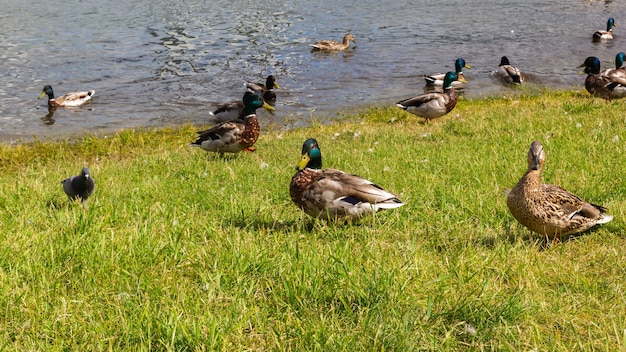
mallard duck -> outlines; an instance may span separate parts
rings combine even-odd
[[[47,95],[48,97],[48,105],[52,107],[75,107],[83,105],[90,101],[95,93],[95,90],[92,90],[84,92],[77,92],[69,93],[63,96],[56,98],[54,96],[53,88],[49,85],[45,85],[42,92],[37,99],[41,99]]]
[[[307,214],[313,217],[321,219],[356,218],[372,214],[380,210],[397,208],[405,204],[397,196],[385,190],[381,187],[359,176],[348,174],[340,170],[328,169],[322,169],[322,158],[319,145],[315,139],[311,138],[305,141],[302,148],[302,155],[290,184],[290,193],[292,201]]]
[[[197,132],[199,136],[196,141],[189,146],[198,147],[206,151],[221,153],[237,153],[244,150],[253,151],[252,147],[256,141],[260,133],[260,127],[256,115],[256,110],[262,106],[269,110],[273,110],[273,108],[264,102],[261,96],[248,91],[244,94],[243,100],[244,108],[244,116],[243,120],[229,121],[220,123],[207,130]]]
[[[587,75],[585,82],[585,89],[593,96],[603,98],[608,100],[626,97],[626,79],[624,78],[615,76],[611,77],[600,74],[600,60],[596,57],[587,57],[583,64],[582,64],[577,67],[585,67],[584,71]]]
[[[578,233],[586,230],[597,224],[602,224],[611,221],[613,217],[607,214],[604,207],[589,203],[559,186],[541,183],[541,175],[545,164],[546,156],[542,144],[538,141],[533,141],[528,154],[528,169],[512,190],[507,194],[507,205],[511,213],[522,225],[539,234],[550,237],[563,236]]]
[[[273,75],[269,75],[266,79],[265,84],[252,82],[247,82],[246,85],[247,89],[251,90],[256,93],[262,96],[263,98],[269,105],[274,106],[276,99],[276,93],[272,89],[280,89],[280,87]]]
[[[454,89],[452,86],[452,82],[460,79],[455,72],[450,71],[445,74],[443,86],[444,90],[443,92],[435,92],[425,93],[412,98],[397,102],[396,105],[410,113],[425,118],[427,122],[432,119],[443,116],[450,112],[455,106],[457,101],[457,97]]]
[[[232,101],[230,102],[224,103],[217,106],[215,111],[209,112],[209,115],[213,116],[211,122],[217,123],[230,121],[234,121],[238,120],[243,121],[245,114],[244,109],[244,105],[243,101]],[[264,104],[264,108],[270,105],[271,109],[266,109],[270,114],[274,114],[274,109],[271,104],[263,99],[268,104]],[[274,96],[274,102],[275,100],[275,94]],[[265,95],[267,95],[268,90]]]
[[[85,207],[87,200],[93,193],[95,189],[95,183],[94,179],[90,175],[90,171],[88,167],[84,167],[79,175],[73,176],[62,181],[63,189],[67,196],[72,200],[80,200],[83,207]]]
[[[463,72],[463,68],[471,68],[465,61],[462,57],[455,60],[455,72],[459,78],[459,80],[453,81],[452,86],[456,88],[460,87],[464,85],[465,78]],[[443,80],[445,76],[445,73],[441,73],[439,74],[429,75],[425,75],[424,77],[427,86],[443,86]]]
[[[613,32],[612,28],[617,26],[616,25],[614,19],[612,17],[608,19],[607,24],[607,29],[605,30],[598,30],[594,32],[593,36],[593,40],[595,41],[599,41],[610,40],[614,39]]]
[[[353,35],[349,33],[343,37],[343,41],[342,43],[332,40],[323,40],[317,41],[313,44],[309,45],[313,47],[313,50],[328,51],[341,51],[345,50],[349,48],[350,41],[356,43]]]
[[[216,110],[208,113],[214,117],[210,120],[215,123],[230,121],[239,120],[243,120],[244,115],[244,106],[243,101],[233,101],[224,103],[217,106]]]
[[[625,59],[626,61],[626,56],[623,52],[619,52],[616,56],[615,61],[615,68],[606,69],[600,72],[601,75],[606,76],[613,79],[615,78],[622,79],[626,79],[626,68],[623,67]]]
[[[498,78],[507,84],[520,84],[524,82],[524,78],[519,68],[511,65],[508,58],[506,56],[502,56],[498,69],[492,73],[494,77]]]

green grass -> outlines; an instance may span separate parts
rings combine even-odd
[[[625,185],[626,119],[624,101],[604,102],[580,92],[561,92],[461,101],[452,113],[429,124],[396,108],[373,108],[347,116],[343,122],[285,132],[263,132],[254,152],[222,160],[186,146],[194,137],[195,128],[125,131],[105,139],[87,135],[82,139],[0,146],[0,350],[77,350],[182,351],[225,350],[359,351],[464,350],[524,351],[626,351],[626,294]],[[314,137],[320,142],[325,166],[359,174],[398,194],[407,205],[355,223],[328,223],[310,219],[291,203],[287,188],[305,138]],[[507,209],[503,190],[512,187],[526,170],[526,152],[534,139],[542,141],[548,157],[543,182],[559,184],[587,200],[608,207],[615,220],[586,234],[551,245],[518,224]],[[96,181],[96,191],[86,210],[66,199],[59,181],[77,173],[86,164]]]

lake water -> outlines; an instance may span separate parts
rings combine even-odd
[[[626,2],[618,1],[544,0],[424,1],[403,2],[374,0],[348,1],[240,1],[86,0],[53,2],[38,0],[24,1],[0,0],[2,10],[0,14],[0,140],[9,141],[71,136],[86,131],[107,133],[124,128],[177,125],[188,122],[200,125],[208,123],[208,113],[218,103],[242,98],[245,80],[263,81],[268,74],[275,75],[280,85],[275,116],[259,111],[262,125],[283,129],[307,125],[313,117],[319,120],[335,118],[339,112],[366,106],[392,104],[397,100],[423,92],[424,82],[422,75],[451,70],[456,57],[463,57],[472,68],[464,71],[469,84],[463,93],[467,97],[508,94],[512,89],[497,84],[490,76],[504,54],[513,64],[533,75],[535,84],[564,88],[581,89],[585,78],[576,67],[588,56],[600,57],[604,69],[612,65],[616,52],[626,51]],[[36,99],[45,84],[52,85],[57,96],[73,91],[95,89],[96,93],[92,103],[86,107],[49,112],[45,100]],[[346,32],[353,33],[358,43],[348,52],[333,54],[312,53],[308,45],[318,39],[341,39]],[[611,43],[592,43],[591,36],[595,29],[604,29],[609,16],[615,17],[617,38]]]

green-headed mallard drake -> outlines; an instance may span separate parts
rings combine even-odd
[[[311,138],[305,141],[302,148],[302,155],[290,184],[290,195],[294,203],[307,214],[313,217],[323,219],[355,218],[373,214],[380,210],[397,208],[405,204],[397,196],[385,190],[381,187],[359,176],[348,174],[340,170],[328,169],[322,169],[322,158],[319,146],[315,139]]]
[[[615,62],[615,68],[611,68],[607,69],[601,71],[600,74],[607,77],[612,78],[626,79],[626,69],[623,65],[626,60],[626,55],[624,52],[620,52],[616,55]]]
[[[209,114],[214,117],[210,120],[215,123],[230,121],[239,120],[243,120],[244,114],[244,106],[243,101],[229,101],[231,102],[224,103],[217,106],[215,111],[209,112]]]
[[[244,105],[243,101],[229,101],[231,102],[224,103],[217,106],[215,110],[209,113],[212,117],[210,122],[216,123],[239,120],[243,121],[245,114],[244,109]],[[274,114],[274,109],[271,104],[263,99],[268,104],[264,104],[263,108],[270,107],[266,109],[270,114]],[[263,95],[268,95],[267,92]],[[275,94],[274,96],[274,102],[275,100]]]
[[[616,25],[614,19],[615,18],[610,17],[607,21],[607,29],[605,30],[598,30],[594,32],[593,37],[593,41],[599,41],[610,40],[614,39],[613,32],[612,28],[617,26]]]
[[[611,77],[600,74],[600,60],[596,57],[587,57],[583,64],[582,64],[577,67],[585,67],[584,71],[587,75],[585,82],[585,89],[593,96],[603,98],[608,100],[626,97],[626,79],[624,78],[615,76]]]
[[[522,74],[520,69],[510,64],[509,60],[506,56],[502,56],[498,69],[493,72],[492,75],[507,84],[520,84],[524,82],[524,78]]]
[[[459,80],[453,81],[452,85],[456,88],[462,87],[464,85],[465,79],[463,72],[463,68],[471,68],[462,57],[455,60],[455,72],[459,78]],[[445,77],[445,73],[439,73],[441,74],[425,75],[424,74],[424,78],[427,86],[443,86],[443,80]]]
[[[586,230],[597,224],[602,224],[611,221],[613,216],[606,214],[606,208],[589,203],[559,186],[540,183],[546,157],[542,144],[538,141],[534,141],[531,145],[528,154],[528,169],[512,190],[507,194],[507,205],[511,213],[522,225],[539,234],[550,237],[563,236],[578,233]]]
[[[206,151],[221,153],[237,153],[244,150],[251,151],[255,149],[252,147],[258,138],[260,131],[260,126],[256,116],[256,110],[262,106],[269,110],[273,110],[273,108],[264,102],[262,98],[258,95],[248,91],[243,97],[244,111],[244,116],[243,120],[229,121],[220,123],[207,130],[198,132],[199,136],[196,141],[189,146],[198,147]]]
[[[423,117],[428,121],[445,115],[451,111],[455,106],[457,101],[457,97],[454,89],[451,83],[460,79],[455,72],[450,71],[444,76],[443,92],[431,92],[422,94],[415,97],[397,102],[396,106],[400,107],[408,112],[418,116]]]
[[[61,97],[55,98],[53,90],[50,85],[45,85],[42,92],[37,99],[41,99],[47,95],[48,97],[48,105],[51,107],[77,107],[85,104],[90,101],[95,93],[95,90],[92,90],[84,92],[77,92],[69,93]]]
[[[313,44],[309,45],[313,47],[313,50],[328,51],[341,51],[345,50],[349,48],[350,41],[356,43],[353,35],[349,33],[343,37],[343,41],[341,43],[333,40],[323,40],[317,41]]]
[[[93,193],[95,189],[95,180],[91,177],[90,170],[85,166],[81,171],[80,175],[73,176],[62,181],[63,190],[70,199],[71,200],[80,200],[83,207],[85,207],[87,200]]]
[[[273,75],[269,75],[266,79],[265,84],[261,83],[249,82],[246,83],[246,88],[262,96],[266,103],[272,106],[276,105],[275,104],[276,98],[276,93],[272,89],[280,89],[280,87]]]

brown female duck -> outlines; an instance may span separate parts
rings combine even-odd
[[[548,237],[554,237],[575,234],[586,230],[597,224],[603,224],[611,221],[613,216],[606,214],[606,208],[588,202],[558,186],[541,183],[541,175],[546,158],[542,144],[538,141],[534,141],[531,145],[528,154],[528,169],[512,190],[507,194],[507,205],[512,215],[523,225],[532,231]]]
[[[343,41],[341,43],[333,40],[323,40],[317,41],[313,44],[309,45],[313,47],[313,50],[328,51],[342,51],[348,49],[351,41],[356,42],[352,34],[348,33],[343,37]]]

